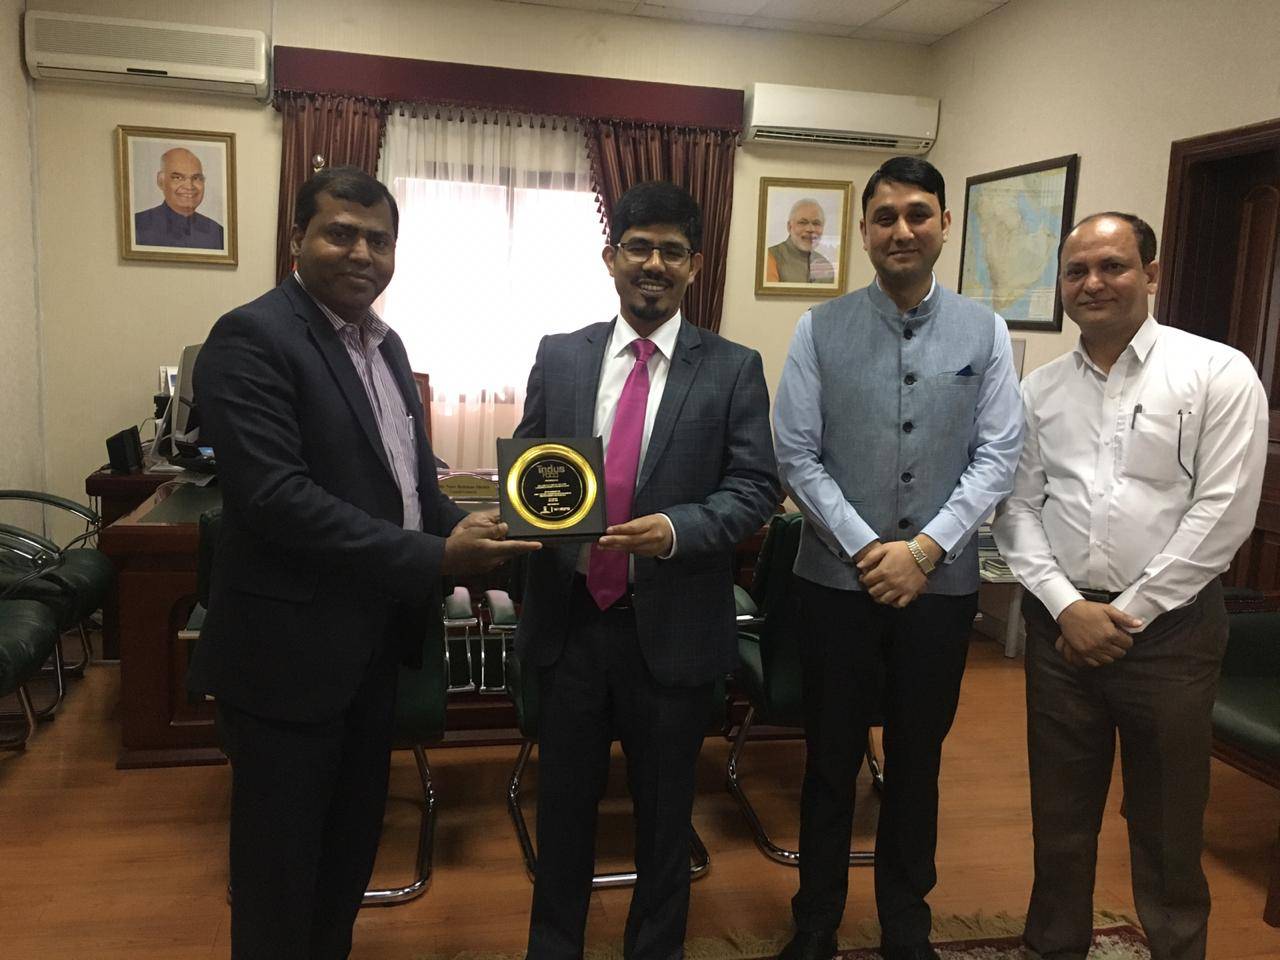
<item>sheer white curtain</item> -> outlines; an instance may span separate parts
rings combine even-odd
[[[433,446],[437,455],[455,468],[494,467],[496,438],[510,435],[522,413],[527,377],[540,337],[611,317],[617,310],[616,292],[601,260],[603,237],[582,131],[573,120],[420,106],[395,112],[388,120],[380,174],[400,205],[396,273],[380,304],[382,314],[404,340],[414,371],[429,373],[432,389]]]

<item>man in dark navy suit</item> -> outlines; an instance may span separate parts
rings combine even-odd
[[[349,956],[354,920],[371,873],[385,805],[398,665],[420,653],[427,630],[440,630],[440,576],[482,570],[538,545],[502,539],[506,531],[495,514],[467,515],[439,492],[419,398],[403,344],[370,307],[392,277],[398,217],[395,202],[382,184],[355,168],[335,168],[316,175],[299,189],[292,238],[297,271],[276,289],[220,318],[203,346],[194,373],[195,398],[202,415],[202,435],[216,450],[223,496],[223,528],[215,555],[208,615],[191,665],[189,687],[217,698],[219,724],[232,763],[231,858],[233,960],[335,960]]]
[[[515,434],[524,437],[604,437],[607,532],[594,546],[547,548],[531,560],[516,645],[540,696],[538,856],[528,950],[530,960],[580,959],[592,880],[597,804],[604,789],[613,735],[622,741],[635,813],[637,880],[622,946],[626,960],[672,960],[682,955],[689,900],[689,857],[695,762],[709,721],[713,684],[738,662],[732,568],[734,546],[759,528],[781,500],[768,421],[768,397],[759,353],[690,324],[680,313],[681,298],[701,268],[701,211],[689,193],[671,183],[643,183],[623,194],[613,211],[604,259],[620,298],[617,318],[542,340],[530,377],[523,419]]]

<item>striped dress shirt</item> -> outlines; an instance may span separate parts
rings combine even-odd
[[[358,325],[344,321],[320,301],[312,297],[317,306],[333,325],[361,381],[375,416],[383,446],[401,494],[404,529],[421,530],[421,507],[417,488],[418,462],[415,425],[388,365],[379,348],[389,331],[387,324],[370,308],[363,324]],[[306,289],[296,270],[293,277]]]

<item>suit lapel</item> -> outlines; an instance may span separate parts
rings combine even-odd
[[[701,362],[701,337],[696,327],[682,318],[680,329],[662,397],[646,451],[636,488],[638,494],[653,473],[659,460],[669,441],[675,424]]]
[[[575,374],[575,422],[573,436],[583,438],[593,436],[596,401],[605,350],[611,339],[617,317],[613,322],[598,324],[585,328],[583,347],[577,351]]]
[[[293,301],[297,315],[307,323],[310,332],[351,410],[364,432],[379,461],[394,482],[395,477],[385,451],[375,417],[365,389],[343,344],[332,324],[297,281],[291,276],[285,283],[285,290]]]

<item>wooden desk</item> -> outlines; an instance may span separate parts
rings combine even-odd
[[[199,488],[174,482],[160,487],[139,506],[102,530],[100,546],[117,568],[121,677],[120,707],[122,746],[116,766],[126,768],[221,763],[226,760],[217,745],[212,704],[186,693],[186,675],[192,641],[179,637],[196,602],[196,575],[199,514],[220,502],[218,487]],[[452,693],[448,700],[445,745],[518,743],[514,706],[504,694]],[[739,547],[739,558],[749,570],[759,549],[760,533]],[[499,586],[501,579],[467,584],[477,600],[486,586]]]
[[[97,510],[104,528],[137,508],[153,494],[160,485],[174,479],[173,473],[117,473],[104,466],[86,477],[85,490],[89,498],[97,500]],[[113,660],[119,658],[119,616],[118,585],[113,585],[103,608],[103,658]]]
[[[174,473],[150,473],[143,471],[132,473],[118,473],[105,466],[86,476],[85,491],[88,496],[99,500],[98,510],[104,527],[134,510],[150,497],[160,485],[174,479]]]
[[[197,520],[202,511],[221,502],[218,490],[174,483],[160,487],[138,507],[102,530],[99,545],[116,566],[121,670],[120,714],[123,746],[116,765],[121,768],[220,763],[226,760],[216,745],[212,704],[187,695],[185,683],[189,643],[177,639],[196,602]]]

